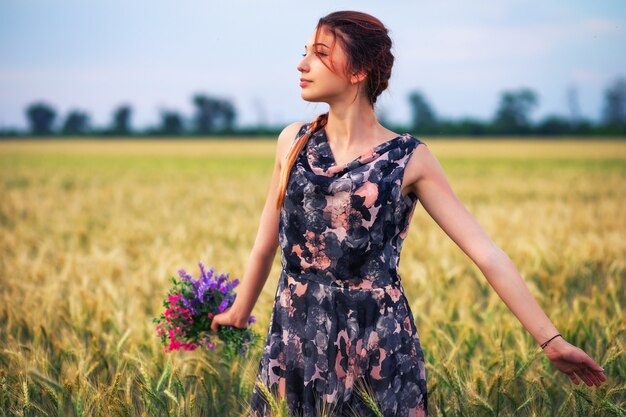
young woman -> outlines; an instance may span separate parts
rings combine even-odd
[[[408,134],[397,134],[380,125],[373,110],[376,99],[387,87],[394,59],[388,32],[378,18],[362,13],[342,10],[321,18],[305,46],[303,58],[297,67],[301,75],[301,96],[305,101],[327,103],[330,110],[309,123],[293,123],[284,129],[277,140],[275,169],[256,238],[234,306],[213,319],[212,332],[221,324],[244,328],[268,275],[279,243],[281,247],[282,268],[268,332],[258,370],[258,381],[287,401],[292,413],[306,417],[317,416],[322,408],[332,409],[332,415],[374,415],[355,392],[358,381],[369,387],[384,416],[427,416],[427,394],[424,358],[414,320],[398,274],[401,247],[418,201],[458,246],[475,262],[497,293],[544,350],[548,358],[577,385],[580,377],[587,385],[600,385],[606,378],[601,367],[583,351],[564,340],[528,290],[510,257],[494,244],[453,192],[439,163],[423,142]],[[268,402],[256,385],[250,405],[254,416],[268,416]]]

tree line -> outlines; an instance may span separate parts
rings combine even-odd
[[[497,109],[490,121],[471,118],[449,119],[439,117],[425,96],[418,90],[410,92],[407,96],[411,111],[411,121],[409,126],[394,126],[380,117],[383,124],[396,130],[410,132],[416,135],[465,135],[476,136],[501,135],[626,135],[626,79],[619,77],[604,91],[601,121],[594,122],[581,116],[578,107],[576,90],[571,89],[568,95],[570,117],[550,115],[533,124],[531,114],[539,104],[538,94],[529,88],[505,91],[501,93]],[[113,110],[110,125],[102,127],[92,127],[89,114],[81,110],[71,110],[62,118],[58,118],[58,113],[52,105],[42,101],[33,102],[24,110],[28,125],[26,132],[13,129],[0,129],[0,137],[52,136],[108,136],[112,137],[145,136],[207,136],[211,135],[230,136],[277,135],[284,126],[268,127],[261,126],[242,128],[236,126],[237,110],[231,100],[197,93],[192,98],[194,112],[189,121],[177,110],[161,110],[160,123],[142,130],[134,129],[131,122],[133,110],[129,104],[123,104]]]
[[[465,118],[454,120],[439,118],[424,96],[418,91],[411,92],[409,96],[412,112],[412,127],[416,133],[432,135],[465,135],[476,136],[499,135],[604,135],[621,136],[626,135],[626,79],[618,78],[605,90],[600,122],[594,122],[580,115],[576,90],[571,88],[568,92],[568,105],[570,112],[569,117],[557,115],[548,115],[534,124],[531,120],[531,113],[539,104],[538,94],[529,88],[523,88],[502,92],[497,109],[491,120],[482,120],[471,118]]]
[[[203,135],[235,133],[236,108],[230,100],[208,96],[204,94],[195,94],[192,99],[195,109],[191,127],[186,123],[183,115],[175,110],[161,110],[159,125],[142,130],[133,129],[131,121],[133,110],[129,104],[122,104],[113,110],[110,125],[103,127],[92,127],[88,113],[81,110],[70,110],[57,127],[58,114],[54,107],[46,102],[40,101],[30,104],[25,110],[25,114],[29,127],[27,132],[19,132],[14,129],[3,134],[39,136],[87,136],[91,135],[106,136],[153,136],[157,135],[180,136],[192,134]]]

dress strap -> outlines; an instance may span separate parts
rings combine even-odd
[[[405,140],[401,143],[399,147],[400,151],[399,154],[399,158],[395,161],[403,167],[405,167],[411,157],[414,153],[415,149],[421,144],[426,145],[423,141],[409,134],[404,134]]]

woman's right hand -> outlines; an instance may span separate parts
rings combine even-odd
[[[239,315],[237,310],[231,306],[221,313],[214,316],[211,324],[210,328],[212,332],[217,333],[219,325],[232,326],[244,329],[248,327],[248,317],[242,316],[240,313]]]

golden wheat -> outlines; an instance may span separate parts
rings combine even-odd
[[[246,360],[224,361],[218,352],[181,352],[165,355],[149,319],[160,314],[169,279],[181,267],[194,272],[200,260],[239,279],[253,243],[270,178],[275,142],[260,140],[157,140],[153,141],[57,140],[53,141],[8,141],[0,143],[0,252],[0,415],[245,416],[260,355],[259,345]],[[494,241],[514,260],[529,288],[565,338],[588,352],[607,372],[608,380],[602,388],[573,385],[553,367],[472,263],[419,206],[415,212],[402,253],[400,272],[426,357],[430,415],[467,416],[624,415],[626,382],[624,303],[626,274],[626,142],[615,140],[425,140],[441,162],[457,195]],[[266,334],[281,261],[277,254],[270,277],[253,312],[258,318],[257,331]],[[276,400],[276,415],[288,415],[285,401]],[[333,412],[323,407],[321,414]]]

